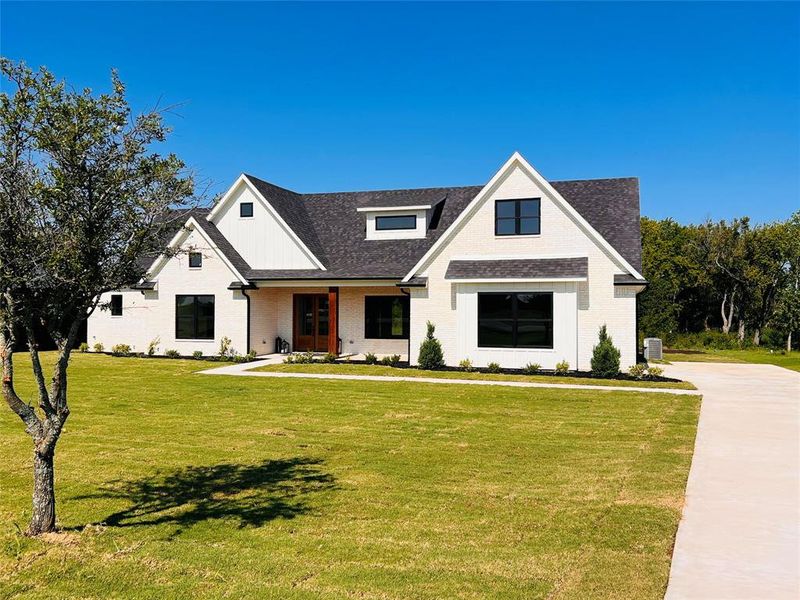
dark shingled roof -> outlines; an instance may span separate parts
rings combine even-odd
[[[210,209],[185,210],[186,216],[195,216],[201,226],[243,276],[249,280],[306,279],[399,279],[405,276],[426,252],[452,224],[483,186],[431,188],[312,194],[298,194],[247,174],[248,178],[307,247],[323,264],[327,270],[268,270],[252,269],[212,223],[204,219]],[[551,182],[553,186],[637,271],[641,271],[641,252],[638,178],[618,178]],[[434,217],[424,239],[365,240],[365,216],[355,210],[361,207],[433,205]]]
[[[447,279],[535,279],[539,278],[556,279],[588,277],[588,257],[579,258],[521,259],[476,260],[453,260],[449,262],[445,277]]]
[[[625,274],[614,274],[614,285],[647,285],[649,282],[643,279],[639,279],[631,275]]]

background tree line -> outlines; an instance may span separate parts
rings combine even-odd
[[[699,225],[682,225],[670,219],[660,220],[642,218],[643,272],[650,285],[640,297],[640,333],[644,336],[662,337],[668,346],[679,347],[707,346],[724,347],[763,345],[790,350],[800,344],[800,211],[796,211],[788,220],[753,226],[746,217],[716,222],[708,221]]]

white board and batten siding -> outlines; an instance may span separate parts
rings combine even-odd
[[[273,213],[255,194],[246,181],[242,180],[232,192],[218,212],[213,216],[212,221],[252,269],[318,269],[317,265],[306,250],[301,247],[288,229],[276,219]],[[253,217],[240,217],[240,205],[242,203],[253,203]]]
[[[614,274],[625,273],[625,267],[586,233],[573,216],[546,193],[524,169],[514,165],[496,181],[483,202],[474,209],[417,274],[428,278],[427,288],[411,288],[411,361],[416,361],[420,344],[425,334],[427,320],[436,324],[436,336],[441,340],[447,364],[456,365],[467,357],[477,366],[484,366],[489,362],[499,362],[502,366],[519,367],[529,362],[538,363],[544,368],[553,368],[558,361],[567,360],[571,369],[588,370],[600,326],[606,324],[615,344],[621,351],[621,368],[635,363],[636,334],[635,327],[636,298],[633,290],[613,286]],[[552,291],[554,295],[554,348],[549,351],[534,349],[483,349],[477,347],[477,294],[479,290],[504,291]],[[588,282],[487,283],[462,283],[444,278],[449,262],[455,259],[552,258],[560,257],[588,257]],[[495,236],[494,221],[496,199],[541,198],[541,231],[539,235]]]
[[[198,231],[191,231],[181,245],[181,249],[198,251],[203,255],[202,268],[190,268],[188,254],[183,253],[169,259],[154,276],[157,286],[155,291],[124,290],[119,292],[123,297],[122,316],[112,316],[109,310],[97,309],[87,322],[87,340],[91,349],[99,341],[107,352],[116,344],[129,344],[134,352],[146,352],[151,341],[160,337],[158,355],[169,349],[174,349],[187,356],[198,350],[207,355],[217,354],[222,336],[230,338],[234,349],[241,353],[246,353],[247,300],[241,292],[226,289],[235,278],[231,271]],[[215,299],[215,319],[214,338],[210,340],[194,340],[176,339],[176,295],[213,295]],[[112,293],[102,295],[101,303],[109,303]]]

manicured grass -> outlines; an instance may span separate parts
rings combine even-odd
[[[310,364],[287,364],[269,365],[252,369],[256,371],[300,373],[367,375],[405,377],[424,377],[450,379],[507,381],[516,381],[561,384],[565,383],[583,385],[688,389],[692,390],[697,388],[690,382],[664,382],[566,377],[543,375],[501,374],[453,371],[431,371],[412,368],[397,368],[381,365],[314,363]]]
[[[664,353],[664,359],[668,362],[717,362],[740,363],[772,364],[796,371],[800,371],[800,352],[794,352],[787,354],[782,354],[778,351],[773,351],[760,349],[728,350],[713,350],[709,349],[701,351],[683,352],[679,351]]]
[[[0,417],[0,598],[489,598],[663,598],[695,435],[699,397],[648,393],[460,386],[208,376],[191,373],[210,363],[78,355],[70,368],[71,416],[56,455],[59,520],[65,531],[42,540],[20,536],[30,514],[31,446],[16,416],[3,407]],[[17,377],[24,399],[34,398],[24,355],[18,355]]]

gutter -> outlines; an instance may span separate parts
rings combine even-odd
[[[246,321],[246,354],[251,351],[251,299],[246,290],[252,289],[256,289],[256,286],[250,283],[246,284],[237,284],[237,282],[233,282],[228,288],[230,290],[239,290],[246,299],[247,312]]]

